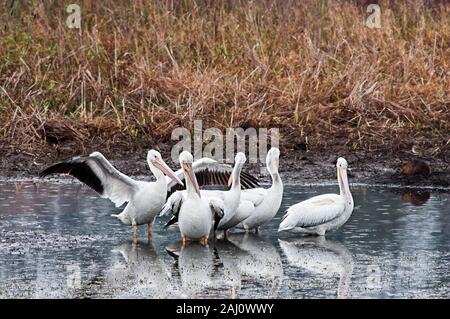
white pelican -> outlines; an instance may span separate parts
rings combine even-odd
[[[51,174],[58,173],[68,174],[76,178],[93,189],[103,197],[109,199],[118,207],[122,206],[125,202],[129,202],[121,214],[111,216],[117,217],[120,221],[126,225],[132,225],[134,232],[134,239],[137,239],[138,233],[138,225],[148,224],[148,237],[151,238],[152,234],[152,225],[155,218],[163,206],[166,200],[168,187],[164,174],[165,174],[175,182],[182,184],[181,181],[162,159],[161,154],[155,150],[149,150],[147,156],[147,162],[151,171],[156,176],[156,182],[151,182],[137,181],[120,172],[99,152],[94,152],[88,156],[78,156],[51,166],[41,172],[40,177],[44,177]]]
[[[267,169],[272,179],[272,185],[269,189],[258,188],[243,190],[241,194],[241,200],[251,202],[255,208],[247,208],[251,211],[250,216],[249,216],[236,226],[240,228],[244,228],[247,233],[254,228],[258,232],[258,227],[270,221],[277,213],[281,204],[283,193],[283,185],[278,171],[279,165],[279,160],[280,152],[278,148],[271,148],[268,153],[266,159],[266,163]]]
[[[240,152],[235,155],[235,163],[228,180],[228,185],[230,189],[226,191],[216,190],[200,190],[201,198],[218,198],[223,201],[223,217],[219,220],[216,221],[215,230],[223,230],[226,237],[226,230],[227,230],[235,226],[250,215],[254,208],[253,204],[249,201],[243,200],[241,202],[241,170],[246,161],[246,157],[244,153]],[[257,186],[257,180],[246,173],[244,179],[247,187]],[[221,167],[224,169],[229,168],[223,164],[214,164],[216,168]],[[176,220],[178,216],[174,216],[168,225],[173,224]],[[169,206],[174,204],[172,202],[173,198],[169,198],[168,203]],[[161,214],[165,214],[167,210],[163,210]],[[181,191],[184,197],[186,191]],[[196,176],[200,175],[196,172]]]
[[[200,190],[201,197],[213,200],[223,212],[223,217],[216,220],[215,228],[224,231],[236,225],[243,220],[248,217],[254,208],[253,203],[240,199],[241,188],[247,188],[258,187],[258,180],[246,172],[242,172],[242,168],[246,161],[245,153],[240,152],[235,155],[235,165],[232,167],[226,164],[221,164],[209,158],[203,158],[194,162],[192,165],[196,178],[200,180],[201,185],[224,185],[228,184],[229,190],[225,191],[217,190]],[[170,196],[160,215],[161,216],[172,210],[174,214],[165,227],[165,228],[178,222],[177,206],[180,202],[181,196],[186,197],[186,190],[179,190],[177,195]],[[185,179],[181,170],[175,173],[181,180]],[[179,188],[177,184],[173,183],[172,191]],[[216,202],[214,198],[221,200]]]
[[[252,202],[241,198],[241,180],[240,176],[242,167],[246,161],[246,156],[242,153],[237,153],[235,159],[235,164],[232,175],[230,176],[231,188],[229,191],[221,192],[223,196],[224,210],[223,218],[221,218],[217,226],[217,230],[224,231],[224,237],[226,237],[226,231],[231,228],[234,227],[244,220],[249,217],[254,210],[254,206]]]
[[[235,164],[232,172],[228,181],[228,186],[232,186],[228,191],[210,190],[202,190],[200,195],[207,197],[217,197],[223,200],[223,216],[220,220],[216,226],[216,229],[225,231],[241,221],[235,222],[232,219],[234,218],[239,205],[241,192],[241,188],[240,175],[242,167],[246,161],[246,157],[244,153],[240,152],[235,155]]]
[[[337,159],[337,176],[340,190],[340,194],[325,194],[313,197],[309,199],[289,207],[280,224],[278,231],[285,231],[290,230],[307,234],[323,236],[326,231],[336,229],[343,225],[348,220],[352,213],[354,206],[353,199],[349,187],[347,176],[347,161],[343,158]]]
[[[342,244],[336,241],[325,240],[325,237],[321,236],[319,237],[309,237],[285,240],[278,240],[281,248],[287,258],[289,264],[306,270],[313,274],[331,276],[339,275],[339,280],[337,290],[337,298],[347,298],[349,294],[349,290],[353,271],[354,263],[352,255],[348,249]]]
[[[178,219],[179,228],[182,238],[182,245],[186,244],[187,239],[197,239],[201,240],[203,244],[207,245],[209,236],[213,222],[213,217],[219,218],[223,216],[223,200],[217,197],[202,197],[193,167],[193,157],[189,152],[183,151],[179,157],[179,161],[185,176],[186,192],[178,191],[171,195],[164,206],[160,215],[164,215],[167,211],[172,211],[174,217]]]

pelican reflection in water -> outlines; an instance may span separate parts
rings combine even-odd
[[[153,247],[152,243],[136,242],[130,242],[118,246],[113,249],[113,253],[117,254],[120,257],[107,272],[105,276],[106,282],[110,288],[118,294],[116,297],[136,296],[137,295],[154,298],[160,298],[177,297],[178,295],[175,291],[170,279],[170,273],[166,266]]]
[[[177,268],[180,282],[179,285],[184,294],[189,298],[198,298],[203,296],[208,288],[213,287],[213,280],[212,278],[215,271],[214,259],[213,252],[210,246],[205,246],[197,242],[193,242],[188,245],[182,245],[179,243],[175,243],[166,247],[166,251],[176,259]]]
[[[194,242],[186,246],[176,243],[165,248],[176,260],[175,265],[175,271],[172,275],[173,283],[179,278],[179,285],[186,297],[191,298],[206,297],[211,294],[225,298],[231,298],[246,297],[244,291],[257,287],[256,293],[260,294],[260,297],[271,298],[277,297],[282,282],[283,272],[280,255],[272,244],[253,234],[231,234],[228,240],[216,241],[214,246],[207,247]],[[254,298],[255,290],[248,293]],[[261,286],[269,289],[269,291],[262,291]]]
[[[304,269],[313,274],[327,276],[339,276],[339,281],[337,291],[337,298],[348,298],[351,279],[353,271],[353,257],[349,250],[342,244],[336,241],[327,240],[322,237],[310,237],[285,240],[279,239],[279,244],[290,265]]]
[[[251,233],[247,234],[231,234],[228,236],[228,240],[243,251],[237,260],[238,270],[243,279],[249,279],[256,282],[264,284],[269,283],[269,291],[260,297],[271,298],[276,298],[281,286],[283,278],[283,269],[280,255],[272,243],[263,239],[257,235]],[[258,289],[258,293],[262,290]]]
[[[239,297],[241,292],[242,284],[242,276],[240,268],[240,260],[248,257],[249,253],[241,249],[227,239],[216,241],[214,249],[218,257],[223,269],[223,278],[227,287],[229,287],[229,297],[234,299]]]

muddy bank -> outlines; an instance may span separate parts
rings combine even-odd
[[[392,184],[411,186],[450,187],[450,154],[444,152],[439,156],[429,157],[415,155],[408,151],[399,152],[385,151],[372,152],[362,151],[349,151],[341,147],[332,148],[325,150],[309,150],[289,148],[281,146],[280,171],[285,182],[295,184],[306,184],[330,182],[335,182],[335,162],[338,156],[343,156],[348,160],[350,169],[349,174],[350,183]],[[26,178],[35,178],[43,168],[58,161],[78,155],[87,154],[95,150],[101,151],[120,170],[126,174],[133,176],[144,176],[150,174],[145,161],[146,151],[149,146],[145,145],[136,146],[131,151],[129,146],[118,144],[113,147],[106,147],[97,144],[80,149],[79,145],[66,145],[62,147],[49,146],[32,152],[0,148],[0,176],[5,179]],[[404,164],[414,159],[422,159],[429,165],[431,172],[428,176],[420,175],[406,176],[400,173],[400,169]],[[247,164],[245,169],[260,177],[261,182],[268,182],[269,178],[261,164]],[[179,165],[170,161],[171,142],[152,146],[159,150],[170,166],[176,169]]]

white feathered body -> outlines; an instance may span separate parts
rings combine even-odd
[[[232,189],[227,191],[213,190],[201,190],[201,194],[202,198],[206,198],[211,199],[215,198],[221,200],[223,203],[223,208],[224,214],[218,225],[217,230],[226,230],[235,226],[240,222],[249,216],[250,212],[253,211],[254,207],[251,202],[247,201],[240,201],[240,189],[237,191]]]
[[[283,193],[283,185],[281,180],[277,181],[268,189],[260,188],[245,190],[241,191],[241,199],[244,201],[251,201],[254,205],[254,211],[241,223],[237,227],[248,229],[252,229],[260,226],[270,221],[277,213],[281,205]]]
[[[248,218],[255,211],[255,207],[254,205],[251,201],[245,200],[241,200],[238,207],[232,217],[226,222],[220,223],[218,229],[221,230],[226,230],[236,226],[244,220]]]
[[[254,206],[252,202],[243,200],[239,201],[240,196],[237,196],[229,191],[211,190],[200,190],[201,199],[211,205],[222,208],[224,214],[217,228],[219,230],[225,230],[235,226],[250,215],[254,210]],[[165,215],[172,207],[176,207],[185,201],[187,197],[187,190],[178,191],[171,195],[168,199],[162,210],[160,215]]]
[[[137,190],[133,195],[122,213],[116,216],[119,219],[126,225],[140,225],[153,223],[156,216],[161,210],[166,200],[167,194],[167,185],[164,180],[157,182],[146,182],[136,181]]]
[[[213,214],[210,207],[208,199],[204,199],[197,196],[190,196],[184,200],[180,209],[178,220],[179,227],[181,235],[191,239],[198,239],[209,236],[213,222]]]
[[[279,231],[287,230],[291,230],[303,233],[311,234],[324,235],[326,231],[337,229],[345,223],[349,218],[353,210],[353,201],[350,203],[347,202],[344,196],[336,194],[323,194],[309,199],[289,207],[279,227]]]

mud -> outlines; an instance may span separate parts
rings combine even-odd
[[[366,151],[349,151],[341,148],[322,150],[304,150],[286,149],[281,146],[280,172],[286,183],[303,185],[334,182],[336,178],[335,163],[338,156],[344,156],[350,165],[348,175],[351,183],[381,184],[385,185],[390,184],[402,186],[423,186],[433,188],[450,188],[450,151],[441,153],[440,156],[417,156],[408,151],[393,152],[387,151],[370,152]],[[36,178],[41,170],[51,164],[76,155],[87,154],[95,150],[101,151],[119,170],[128,175],[141,177],[150,176],[145,159],[146,153],[146,147],[139,147],[130,151],[126,145],[117,145],[113,148],[105,148],[99,145],[81,149],[75,146],[62,148],[50,147],[35,152],[13,151],[0,148],[0,176],[4,179],[29,179]],[[401,167],[413,159],[422,159],[431,167],[431,174],[427,176],[418,175],[406,176],[400,173]],[[247,163],[246,170],[258,176],[263,183],[270,181],[263,164],[253,164]],[[163,157],[172,168],[177,169],[180,164],[170,161],[171,142],[151,147],[159,150]]]

